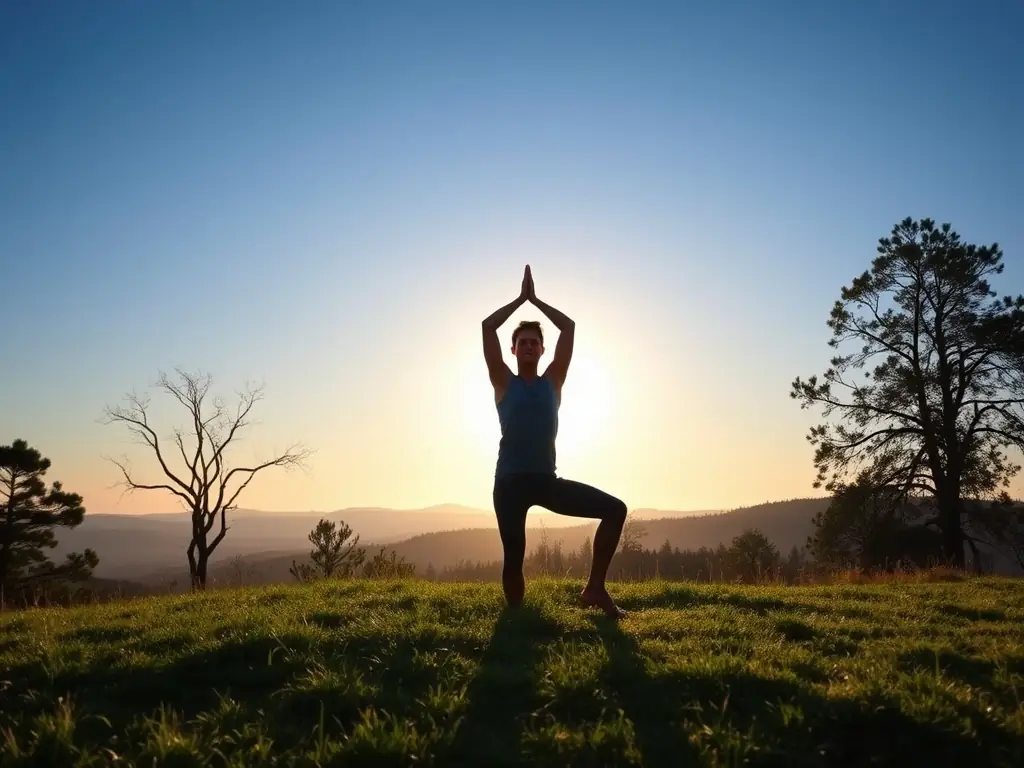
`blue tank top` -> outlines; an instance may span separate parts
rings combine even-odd
[[[555,443],[558,427],[558,399],[550,381],[544,377],[539,377],[528,383],[517,375],[513,375],[509,380],[505,393],[497,406],[501,432],[496,470],[496,477],[517,473],[534,473],[555,474]]]

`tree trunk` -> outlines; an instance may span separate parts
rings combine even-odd
[[[198,591],[205,590],[207,579],[207,570],[209,553],[200,549],[194,556],[190,553],[190,576],[192,589]]]
[[[199,590],[205,590],[207,582],[207,569],[209,554],[207,551],[200,549],[197,561],[196,581],[194,583],[194,587]]]
[[[948,562],[954,567],[960,569],[965,569],[964,539],[962,530],[961,505],[958,494],[948,493],[939,498],[938,505],[943,552]]]
[[[208,546],[208,542],[204,523],[205,517],[201,508],[194,508],[192,512],[192,537],[187,551],[190,573],[191,586],[193,590],[204,590],[207,582],[207,566],[210,555],[221,537],[219,537],[213,542],[213,546]]]
[[[190,543],[187,552],[190,574],[191,589],[196,590],[204,590],[206,585],[207,573],[207,566],[209,553],[203,543],[193,539]]]

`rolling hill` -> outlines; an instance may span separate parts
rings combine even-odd
[[[682,549],[696,549],[703,546],[716,547],[721,543],[727,543],[748,528],[757,527],[785,553],[793,546],[802,546],[811,531],[814,513],[828,505],[827,499],[803,499],[764,504],[726,512],[679,518],[639,519],[646,533],[640,540],[646,548],[657,548],[667,539],[672,546]],[[461,560],[497,560],[501,558],[501,544],[492,530],[463,530],[459,531],[424,533],[393,545],[397,553],[423,569],[430,563],[436,568],[454,565]],[[560,540],[564,549],[578,549],[587,537],[592,537],[598,523],[593,522],[554,530],[533,526],[528,529],[527,546],[532,549],[545,534],[550,544]]]
[[[276,555],[285,556],[290,566],[292,554],[308,551],[308,533],[322,517],[347,523],[361,538],[361,543],[370,546],[391,545],[426,533],[449,532],[471,529],[494,534],[496,527],[492,512],[454,504],[442,504],[420,509],[396,509],[369,507],[348,508],[327,512],[265,512],[254,510],[237,510],[229,515],[229,533],[218,549],[213,562],[226,562],[238,556],[261,559]],[[140,515],[89,513],[80,527],[60,532],[54,555],[59,558],[67,552],[93,548],[101,558],[95,575],[107,579],[134,579],[143,575],[149,581],[166,579],[168,572],[183,567],[191,522],[184,512]],[[578,520],[535,509],[530,518],[544,523],[549,529],[578,526]],[[662,516],[685,516],[696,513],[645,509],[636,511],[637,517]]]
[[[216,558],[226,560],[236,556],[264,552],[288,552],[307,548],[307,535],[321,517],[345,521],[366,541],[390,543],[429,531],[492,525],[493,515],[484,511],[450,504],[416,510],[399,510],[379,508],[350,508],[327,513],[313,512],[290,512],[281,513],[239,510],[229,514],[229,533],[217,551]],[[183,564],[189,538],[190,520],[185,513],[150,515],[90,514],[78,528],[60,532],[56,556],[91,546],[101,558],[95,574],[105,578],[129,578]]]
[[[356,508],[326,513],[271,513],[240,510],[230,520],[230,532],[211,560],[210,573],[213,583],[273,583],[293,580],[288,571],[293,559],[305,560],[310,548],[306,535],[321,517],[346,521],[361,538],[360,543],[371,552],[382,545],[394,550],[422,574],[431,565],[436,571],[466,561],[497,561],[503,555],[491,512],[453,505],[440,505],[419,510]],[[189,582],[184,552],[188,539],[188,520],[184,514],[141,516],[91,514],[77,530],[61,532],[57,554],[89,545],[101,556],[96,577],[165,586],[174,581],[183,586]],[[766,503],[724,512],[688,514],[646,509],[631,512],[631,518],[641,524],[645,534],[640,541],[646,548],[657,548],[664,542],[681,549],[714,548],[750,528],[759,528],[785,555],[793,546],[802,547],[812,530],[812,517],[827,506],[828,498],[806,498]],[[531,549],[546,535],[550,544],[560,541],[564,550],[575,550],[594,533],[597,523],[532,511],[526,541]],[[1012,557],[996,556],[995,572],[1021,576],[1022,570]]]
[[[631,518],[639,521],[646,533],[640,540],[646,548],[656,548],[666,540],[679,549],[694,549],[727,543],[748,528],[758,527],[785,553],[793,546],[802,546],[811,530],[813,515],[828,503],[826,499],[799,499],[764,504],[725,512],[651,519],[631,513]],[[374,546],[386,545],[423,573],[430,565],[439,570],[465,561],[494,561],[502,558],[501,545],[494,526],[422,533],[398,542],[375,541],[365,536],[361,541],[372,552]],[[292,581],[289,569],[293,560],[304,561],[310,548],[304,538],[298,546],[286,551],[279,547],[247,553],[240,561],[220,552],[211,560],[210,577],[214,583],[275,583]],[[531,549],[546,535],[550,544],[560,540],[565,550],[578,549],[588,536],[592,537],[597,525],[596,521],[583,524],[572,518],[561,518],[572,523],[558,529],[538,522],[528,526],[527,543]],[[186,584],[188,579],[183,557],[179,555],[169,567],[145,569],[132,577],[153,585]],[[657,511],[643,510],[648,514]]]

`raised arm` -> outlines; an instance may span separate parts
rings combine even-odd
[[[482,337],[484,357],[487,365],[490,380],[498,395],[503,390],[512,374],[510,369],[504,361],[498,336],[497,329],[528,299],[529,267],[527,267],[522,286],[521,293],[516,299],[500,308],[482,321]]]
[[[548,366],[543,375],[548,378],[560,389],[565,380],[570,362],[573,354],[575,322],[558,310],[539,299],[533,294],[530,298],[531,302],[541,310],[552,322],[559,331],[559,335],[556,345],[552,361]]]

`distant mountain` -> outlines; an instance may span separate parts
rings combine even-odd
[[[437,571],[463,561],[484,562],[501,560],[502,552],[492,513],[454,505],[440,505],[420,510],[357,508],[328,512],[267,513],[249,510],[235,512],[230,519],[231,531],[210,561],[210,578],[215,584],[291,582],[289,571],[293,559],[304,560],[309,552],[308,532],[321,517],[345,520],[361,537],[360,543],[370,552],[383,545],[416,566],[420,574],[432,565]],[[152,516],[101,515],[90,515],[78,530],[61,532],[59,552],[91,545],[100,555],[101,563],[95,574],[101,580],[118,580],[131,592],[139,584],[166,587],[172,582],[187,589],[188,577],[185,555],[188,537],[188,518],[183,514]],[[646,548],[657,548],[664,542],[681,549],[715,548],[750,528],[759,528],[785,555],[793,546],[802,547],[813,530],[813,516],[827,507],[829,498],[807,498],[766,503],[724,512],[695,513],[636,510],[630,515],[645,531],[641,541]],[[578,549],[587,537],[592,537],[598,522],[581,523],[578,519],[531,513],[526,538],[531,549],[546,536],[550,544],[559,541],[566,550]],[[997,572],[1021,575],[1020,565],[999,554],[994,562]]]
[[[308,550],[308,534],[320,519],[342,520],[361,536],[362,543],[379,545],[393,543],[427,532],[478,528],[496,530],[493,512],[452,504],[441,504],[421,509],[401,510],[367,507],[341,509],[331,512],[265,512],[254,510],[236,510],[228,514],[229,533],[214,554],[217,561],[258,552]],[[190,533],[190,518],[185,512],[139,515],[88,513],[79,528],[59,531],[56,557],[91,546],[101,559],[95,575],[104,578],[132,578],[141,574],[183,566]],[[579,524],[576,519],[548,514],[537,516],[552,528]]]
[[[644,520],[689,517],[698,517],[716,514],[720,514],[729,511],[724,509],[704,510],[675,511],[649,508],[638,508],[630,511],[630,516],[634,519]]]
[[[307,535],[320,519],[343,520],[366,541],[386,543],[400,540],[428,531],[493,525],[493,514],[457,505],[439,505],[421,510],[397,510],[377,508],[350,508],[327,513],[313,512],[262,512],[254,510],[236,510],[228,514],[229,533],[216,552],[218,559],[270,550],[278,551],[299,549],[308,545]],[[105,578],[124,578],[184,563],[190,535],[190,518],[185,512],[153,515],[125,515],[88,513],[79,528],[59,532],[57,555],[91,546],[101,559],[96,575]]]
[[[690,515],[678,512],[675,517],[645,518],[631,513],[631,518],[641,523],[646,533],[641,540],[647,548],[656,548],[667,539],[673,547],[696,549],[702,546],[715,547],[752,527],[760,528],[785,554],[792,546],[803,546],[812,529],[811,520],[816,512],[828,505],[828,499],[800,499],[759,505],[727,512]],[[462,529],[421,533],[397,542],[363,540],[371,553],[374,545],[384,545],[417,566],[421,574],[430,565],[439,570],[462,561],[496,561],[502,557],[500,540],[494,527],[468,527]],[[289,550],[278,547],[250,553],[238,561],[219,551],[211,562],[210,579],[220,583],[231,583],[241,580],[251,583],[272,583],[292,580],[289,571],[293,559],[302,560],[308,555],[309,545],[303,540],[299,546]],[[571,525],[555,529],[544,519],[542,526],[531,511],[531,524],[527,530],[527,545],[532,549],[545,535],[551,543],[561,541],[564,549],[577,549],[596,530],[597,521],[582,524],[571,518]],[[148,569],[132,577],[151,584],[166,584],[174,580],[180,585],[187,584],[188,575],[183,560],[175,560],[168,568]]]
[[[794,546],[803,546],[813,529],[812,520],[817,512],[826,508],[830,500],[821,498],[774,502],[725,512],[670,517],[648,518],[631,514],[631,518],[641,523],[646,533],[640,540],[646,548],[656,548],[668,539],[671,546],[683,549],[697,549],[703,546],[716,547],[721,543],[728,543],[746,529],[757,527],[784,553]],[[424,533],[395,544],[391,548],[422,570],[430,563],[438,569],[466,560],[492,561],[502,558],[501,542],[491,530],[470,529],[457,531]],[[564,549],[578,549],[587,537],[592,537],[597,527],[597,521],[554,530],[549,527],[532,526],[527,529],[527,546],[532,549],[545,535],[550,543],[561,541]]]

